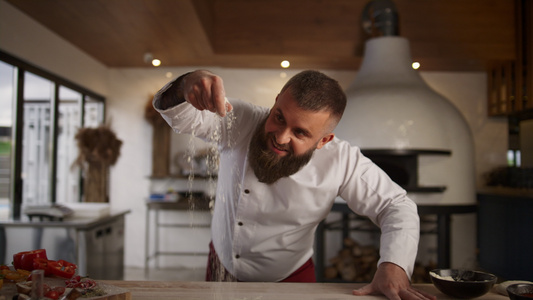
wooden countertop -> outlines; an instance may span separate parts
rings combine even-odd
[[[105,283],[129,290],[131,298],[119,298],[136,300],[147,299],[151,300],[160,299],[194,299],[201,300],[205,299],[224,300],[271,300],[289,299],[293,300],[334,299],[359,299],[363,300],[374,299],[386,299],[382,296],[361,296],[357,297],[351,294],[353,289],[363,286],[365,284],[337,283],[258,283],[240,282],[236,283],[218,282],[200,282],[164,281],[101,281]],[[416,288],[434,294],[439,300],[454,299],[441,293],[431,284],[416,284]],[[501,300],[508,299],[508,297],[492,292],[475,299],[484,300]]]
[[[488,195],[506,197],[518,198],[522,198],[533,199],[533,189],[521,189],[517,188],[499,187],[485,187],[477,189],[477,195]]]

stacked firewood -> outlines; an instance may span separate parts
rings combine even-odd
[[[343,248],[339,251],[337,255],[329,260],[330,266],[326,267],[324,271],[324,276],[326,280],[340,280],[352,282],[371,282],[377,269],[377,263],[379,259],[379,249],[371,245],[361,245],[350,237],[343,239]],[[429,271],[437,267],[435,263],[431,262],[425,266],[417,262],[415,264],[413,273],[411,278],[413,283],[426,283],[431,282],[429,276]]]
[[[377,248],[371,245],[364,246],[359,244],[354,240],[348,237],[343,240],[343,248],[339,251],[337,255],[329,260],[330,266],[326,267],[324,275],[326,279],[342,279],[343,281],[362,282],[370,282],[372,279],[377,269],[377,262],[379,259],[379,252]]]

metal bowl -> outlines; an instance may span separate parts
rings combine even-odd
[[[533,298],[533,284],[527,283],[520,283],[518,284],[514,284],[507,287],[507,292],[511,300],[532,300]]]
[[[479,271],[452,269],[436,269],[429,272],[431,280],[437,289],[443,293],[454,298],[467,299],[479,297],[490,291],[490,290],[496,282],[497,278],[495,275],[488,273]]]

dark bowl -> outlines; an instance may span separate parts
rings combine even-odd
[[[514,284],[507,287],[507,292],[511,300],[532,300],[533,298],[533,284],[524,283],[520,283],[518,284]]]
[[[430,272],[430,278],[437,289],[443,293],[454,298],[467,299],[479,297],[490,291],[497,279],[495,275],[479,271],[452,269],[436,269],[431,271]]]

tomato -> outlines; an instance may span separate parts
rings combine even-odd
[[[51,291],[51,289],[49,285],[45,283],[44,285],[43,283],[43,295]]]
[[[51,287],[46,284],[43,284],[43,293],[45,297],[53,299],[57,299],[65,292],[65,288],[63,287]]]
[[[58,293],[60,295],[64,294],[64,293],[66,289],[65,287],[60,287],[59,286],[51,288]]]
[[[5,265],[0,265],[0,270],[5,270],[5,269],[9,270],[10,269],[9,266]]]
[[[64,260],[59,260],[57,261],[48,261],[48,269],[50,273],[51,274],[59,277],[66,278],[72,278],[74,275],[77,268],[77,265],[71,263]]]
[[[38,250],[26,251],[17,253],[13,255],[13,262],[15,269],[22,269],[30,271],[34,270],[33,269],[33,262],[35,258],[42,258],[47,259],[46,250],[44,249],[36,249]]]
[[[59,294],[57,291],[52,290],[44,294],[45,297],[53,299],[58,299],[60,295]]]

